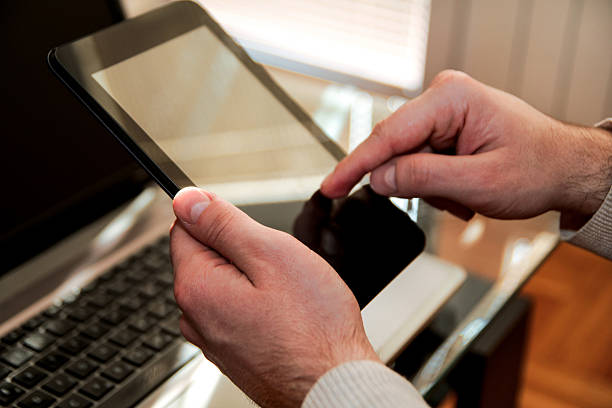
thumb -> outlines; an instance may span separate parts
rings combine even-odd
[[[257,260],[257,254],[267,253],[273,243],[264,237],[270,237],[270,229],[256,222],[243,212],[228,202],[211,193],[195,187],[188,187],[180,191],[175,197],[173,203],[174,212],[184,229],[193,237],[206,246],[215,250],[249,277],[254,283],[259,277],[250,275],[261,273],[266,268],[254,268],[250,266]]]
[[[483,193],[486,187],[486,176],[490,167],[489,153],[461,156],[451,156],[432,153],[415,153],[394,158],[375,169],[371,174],[370,182],[373,189],[381,195],[411,198],[416,197],[438,197],[449,200],[471,207]]]

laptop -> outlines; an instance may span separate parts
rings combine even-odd
[[[172,273],[168,253],[167,231],[172,218],[170,200],[122,148],[51,73],[45,63],[45,55],[52,47],[89,34],[122,20],[122,11],[115,1],[62,0],[51,3],[26,1],[0,5],[1,32],[10,42],[6,49],[7,58],[0,65],[6,88],[2,112],[4,129],[2,170],[6,178],[0,244],[3,253],[0,273],[0,406],[29,407],[129,407],[137,404],[151,406],[151,396],[163,389],[166,396],[168,379],[196,364],[217,377],[205,376],[205,386],[213,386],[222,376],[201,358],[199,351],[183,339],[178,328],[179,311],[174,303]],[[399,319],[395,325],[383,324],[401,335],[385,336],[381,330],[369,333],[377,350],[384,350],[386,361],[399,352],[408,338],[424,323],[459,284],[456,271],[443,287],[434,285],[438,295],[426,299],[430,307],[408,326]],[[371,321],[380,323],[389,309],[388,302]],[[420,258],[421,274],[431,268],[431,262]],[[376,315],[376,309],[369,304],[363,315]],[[403,279],[403,287],[411,287],[411,281]],[[230,386],[232,395],[240,393],[235,387]],[[395,309],[403,306],[392,302]],[[406,299],[401,294],[394,299]],[[426,297],[430,292],[420,291]]]
[[[149,214],[155,207],[170,210],[170,200],[147,186],[151,179],[108,134],[51,73],[46,63],[46,55],[52,47],[106,27],[123,19],[117,2],[100,0],[63,0],[51,2],[30,1],[4,2],[0,5],[0,31],[10,58],[4,58],[0,68],[3,81],[2,126],[2,172],[6,177],[3,197],[0,242],[2,257],[0,272],[0,406],[53,407],[131,406],[198,354],[198,350],[184,341],[178,328],[178,310],[174,304],[172,275],[166,237],[171,214]]]

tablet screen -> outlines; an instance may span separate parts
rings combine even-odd
[[[305,127],[207,27],[201,26],[115,64],[93,73],[93,77],[148,135],[152,140],[196,185],[204,187],[237,204],[288,201],[307,199],[318,187],[324,176],[332,170],[337,161]]]
[[[193,183],[217,194],[238,206],[253,218],[264,225],[291,233],[328,261],[353,290],[361,306],[365,305],[423,250],[424,235],[405,213],[367,187],[358,190],[346,199],[329,200],[317,192],[322,179],[333,169],[343,152],[320,132],[307,116],[198,6],[188,2],[175,2],[146,14],[57,49],[49,58],[52,68],[113,133],[171,196],[180,188]]]

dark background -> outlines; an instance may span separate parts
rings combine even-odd
[[[52,73],[47,64],[46,57],[51,48],[101,29],[124,18],[116,1],[98,0],[21,0],[0,3],[0,37],[3,41],[0,75],[1,98],[0,105],[0,126],[2,137],[0,166],[3,181],[2,212],[0,219],[0,246],[3,254],[0,261],[0,276],[23,261],[137,194],[148,177],[120,145]]]

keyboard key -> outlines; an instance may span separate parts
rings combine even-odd
[[[139,283],[143,281],[148,277],[148,273],[142,270],[134,269],[136,270],[130,270],[126,273],[125,278],[127,280],[134,283]]]
[[[77,382],[65,374],[58,374],[49,381],[43,385],[43,389],[52,393],[57,396],[62,396],[64,395],[77,384]]]
[[[99,315],[100,319],[104,322],[112,326],[117,325],[127,318],[127,315],[124,311],[116,310],[105,311],[103,310]]]
[[[90,341],[80,336],[75,336],[60,344],[59,348],[63,351],[69,354],[75,355],[79,353],[89,346]]]
[[[95,314],[95,310],[85,306],[78,306],[71,308],[68,312],[68,317],[73,320],[79,322],[83,322],[89,319]]]
[[[14,344],[18,341],[24,336],[26,332],[23,330],[18,328],[8,333],[3,337],[2,338],[2,342],[9,345],[13,345]]]
[[[67,372],[77,378],[82,379],[86,378],[93,372],[98,368],[98,365],[94,363],[87,359],[81,359],[74,363],[73,363],[66,368],[66,372]]]
[[[31,318],[22,325],[21,328],[30,331],[37,329],[42,324],[48,320],[42,315],[38,315]]]
[[[52,305],[43,312],[43,315],[47,317],[52,318],[58,317],[62,310],[62,307],[59,305]]]
[[[92,407],[93,403],[80,396],[73,394],[67,398],[61,403],[58,406],[58,408],[87,408]]]
[[[76,326],[75,324],[66,320],[53,320],[48,322],[47,322],[42,326],[44,330],[54,335],[58,336],[62,336],[75,328]]]
[[[99,322],[95,322],[88,325],[81,333],[85,336],[91,339],[96,340],[108,333],[109,329],[108,327],[104,325]]]
[[[54,343],[55,339],[52,337],[42,333],[38,332],[28,334],[22,341],[22,344],[31,349],[37,351],[41,351],[45,349]]]
[[[12,370],[7,367],[0,365],[0,379],[2,379],[8,375]]]
[[[114,386],[110,381],[97,377],[90,381],[78,391],[95,400],[99,400],[111,390]]]
[[[155,325],[157,321],[154,317],[150,316],[140,316],[130,320],[129,327],[140,332],[146,332],[150,329]]]
[[[122,274],[131,269],[132,262],[134,258],[133,256],[130,257],[124,260],[119,264],[114,267],[111,271],[116,274]]]
[[[13,384],[5,382],[1,382],[0,385],[0,405],[7,406],[22,395],[25,394],[23,390],[17,386]]]
[[[156,278],[158,283],[162,285],[167,287],[175,285],[174,284],[174,279],[173,275],[168,273],[163,273],[165,274],[158,275]]]
[[[57,400],[46,393],[42,391],[37,390],[32,393],[19,402],[18,406],[24,408],[45,408],[50,406]]]
[[[96,347],[91,350],[87,353],[88,356],[97,360],[104,363],[108,361],[115,356],[118,352],[118,350],[108,345],[104,344]]]
[[[116,270],[114,269],[113,269],[106,272],[100,276],[99,275],[98,280],[102,282],[106,282],[110,281],[115,278],[116,274]]]
[[[105,286],[105,289],[109,294],[117,296],[118,295],[122,295],[132,288],[131,284],[123,280],[119,280],[111,283]]]
[[[171,304],[176,304],[176,301],[174,295],[174,291],[173,287],[169,287],[165,289],[163,293],[163,298],[168,302]]]
[[[18,368],[33,357],[34,353],[26,349],[20,348],[15,348],[4,351],[0,356],[0,361],[1,361],[13,367]]]
[[[125,329],[116,333],[109,338],[110,341],[122,347],[124,347],[128,345],[137,338],[141,334],[129,329]]]
[[[47,374],[40,370],[32,366],[27,368],[23,371],[15,376],[13,379],[13,381],[22,386],[29,389],[33,387],[46,377],[47,377]]]
[[[113,298],[107,294],[99,292],[87,297],[88,302],[88,306],[89,305],[96,308],[103,308],[107,306],[112,302]]]
[[[165,332],[170,334],[174,336],[180,336],[182,335],[179,324],[180,320],[177,318],[173,319],[171,319],[164,322],[159,325],[161,329]]]
[[[147,306],[148,313],[159,319],[165,318],[167,316],[171,313],[176,310],[176,307],[168,304],[168,303],[162,301],[158,301],[152,303]]]
[[[98,287],[98,283],[95,281],[93,281],[89,283],[81,288],[81,293],[83,294],[87,294],[92,292]]]
[[[140,285],[138,289],[138,291],[139,295],[147,299],[150,299],[156,296],[161,292],[162,288],[158,286],[153,282],[147,282],[145,283]]]
[[[152,357],[154,353],[150,350],[142,347],[138,347],[129,351],[123,356],[123,360],[133,365],[137,366],[141,366]]]
[[[117,383],[119,383],[132,374],[134,370],[124,363],[119,361],[114,363],[104,370],[101,374],[105,377]]]
[[[147,301],[137,296],[128,296],[118,301],[120,308],[132,312],[140,310]]]
[[[162,333],[158,333],[145,337],[143,343],[144,345],[151,348],[156,351],[160,351],[173,341],[174,337],[164,332],[160,332]]]
[[[160,257],[157,253],[153,252],[150,256],[144,257],[143,261],[143,265],[149,270],[153,272],[157,272],[165,266],[166,266],[165,261],[162,257]]]
[[[62,299],[62,302],[67,305],[69,305],[75,303],[79,296],[79,293],[77,292],[73,292],[68,294]]]
[[[39,315],[32,318],[22,325],[22,328],[28,331],[31,331],[37,328],[43,323],[47,320],[41,315]]]
[[[68,357],[60,353],[56,352],[52,352],[37,362],[36,365],[40,366],[48,371],[53,372],[62,366],[68,361]]]
[[[182,342],[177,342],[157,355],[154,360],[149,362],[145,370],[139,370],[126,379],[115,391],[104,400],[103,408],[125,407],[133,407],[149,393],[171,375],[200,353],[197,348]]]

